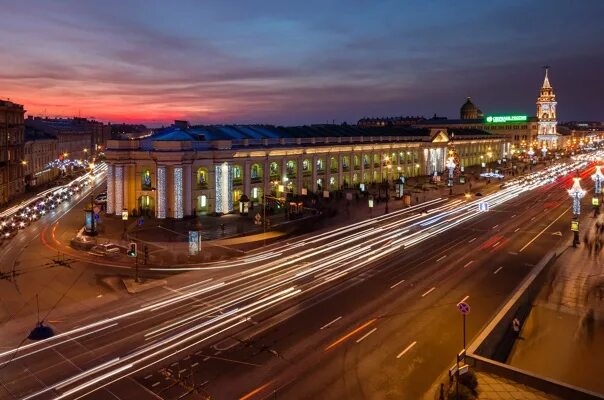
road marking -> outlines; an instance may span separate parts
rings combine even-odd
[[[472,260],[470,261],[463,266],[463,268],[465,268],[472,264],[474,261],[475,260]]]
[[[517,228],[513,231],[516,232],[517,232],[521,229],[519,228]]]
[[[152,377],[154,375],[150,374],[144,377],[145,381],[146,380]]]
[[[496,242],[492,247],[494,248],[497,247],[500,243],[500,241]]]
[[[500,270],[502,270],[503,267],[499,267],[497,270],[495,270],[493,274],[497,274]]]
[[[496,224],[498,225],[493,226],[492,230],[493,229],[495,229],[500,225]]]
[[[468,243],[471,243],[476,240],[476,237],[474,237],[474,238],[468,241]]]
[[[404,280],[406,279],[404,279],[400,281],[391,286],[390,285],[390,289],[392,289],[399,285],[400,284],[406,281]]]
[[[200,363],[196,362],[192,364],[191,365],[192,369],[193,368],[199,365],[199,364]]]
[[[535,220],[536,218],[537,217],[533,217],[532,219],[531,217],[531,221]]]
[[[515,218],[516,216],[516,214],[515,214],[511,216],[511,218]]]
[[[185,369],[183,369],[178,372],[181,374],[187,370]]]
[[[368,321],[356,328],[352,331],[345,335],[341,337],[326,347],[325,347],[324,351],[327,351],[341,343],[360,331],[370,325],[376,321],[377,321],[377,317],[373,319]]]
[[[436,262],[439,262],[445,258],[446,258],[446,255],[443,255],[443,256],[436,260]]]
[[[206,362],[207,361],[211,358],[208,356],[206,356],[202,361]]]
[[[412,343],[395,357],[398,359],[401,357],[412,348],[416,345],[417,342],[415,341]]]
[[[435,290],[435,287],[433,287],[427,291],[423,294],[422,295],[421,297],[424,297],[430,293]]]
[[[569,207],[561,213],[558,217],[547,226],[532,239],[523,247],[518,251],[521,252],[525,249],[533,242],[542,234],[552,225],[566,213],[570,210],[571,207]]]
[[[340,316],[336,318],[330,322],[321,327],[320,330],[322,330],[328,327],[342,318],[342,316]]]
[[[154,383],[153,382],[152,387],[155,387],[159,385],[161,383],[158,381]]]
[[[376,328],[374,328],[371,330],[356,341],[356,343],[359,343],[367,337],[373,333],[378,329]]]
[[[508,254],[513,255],[518,255],[518,253],[516,252],[508,252]]]
[[[469,297],[469,295],[466,295],[458,304],[465,302]]]

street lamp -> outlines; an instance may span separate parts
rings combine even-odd
[[[542,149],[541,150],[541,151],[543,155],[543,158],[545,158],[548,150],[544,142]]]
[[[581,188],[580,183],[580,177],[573,177],[574,182],[573,185],[569,190],[568,188],[568,193],[572,199],[573,203],[573,212],[574,218],[578,218],[580,214],[580,200],[585,196],[586,192],[585,190]]]
[[[594,190],[596,194],[601,194],[602,190],[601,191],[602,182],[604,182],[604,175],[601,171],[601,166],[597,165],[596,167],[595,165],[595,172],[592,176],[591,174],[591,178],[595,183]]]
[[[450,194],[452,194],[453,188],[452,190],[453,185],[453,181],[454,171],[456,167],[455,159],[452,154],[447,158],[446,167],[447,168],[449,173],[448,180],[448,185],[450,188]]]

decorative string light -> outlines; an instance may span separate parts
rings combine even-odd
[[[106,176],[107,180],[107,214],[111,214],[115,213],[114,204],[114,176],[113,172],[114,166],[111,164],[109,164],[107,170]]]
[[[166,218],[166,166],[161,166],[157,168],[157,218],[162,219]]]
[[[225,214],[232,211],[232,189],[233,185],[231,173],[231,166],[225,162],[215,166],[216,200],[216,212]]]
[[[115,213],[121,213],[124,207],[123,200],[123,166],[117,165],[115,168]]]
[[[581,188],[579,181],[581,180],[578,176],[573,178],[574,181],[573,186],[567,191],[573,200],[573,214],[578,217],[580,214],[580,200],[585,196],[586,192],[585,190]]]
[[[174,218],[179,218],[177,219],[183,218],[183,167],[175,167],[173,172],[174,182],[174,199],[175,203],[174,210]]]

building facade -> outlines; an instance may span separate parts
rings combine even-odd
[[[24,115],[25,111],[23,106],[9,101],[0,100],[0,205],[4,205],[16,196],[24,192],[23,168],[24,154]]]
[[[457,130],[399,127],[368,128],[346,125],[323,125],[296,127],[278,127],[261,125],[215,126],[190,127],[182,120],[171,127],[160,130],[149,137],[138,140],[109,140],[105,156],[108,164],[107,183],[107,214],[120,214],[124,210],[149,213],[159,218],[177,218],[202,213],[224,214],[237,209],[239,200],[244,194],[253,202],[262,203],[264,194],[281,197],[288,193],[299,195],[312,192],[322,194],[344,188],[386,181],[391,182],[401,176],[433,175],[444,171],[449,150],[454,147],[462,165],[480,164],[488,153],[494,160],[502,157],[510,145],[499,136],[476,130]]]
[[[26,127],[53,136],[57,138],[57,152],[54,158],[67,158],[75,160],[82,160],[90,158],[102,151],[106,145],[107,141],[111,136],[111,126],[104,124],[100,122],[83,118],[46,118],[29,116],[25,121]]]
[[[58,168],[52,166],[53,161],[55,161],[58,153],[57,146],[57,138],[43,133],[27,129],[25,134],[24,157],[25,161],[24,170],[24,178],[26,187],[33,187],[51,182],[58,177],[60,172]]]
[[[538,126],[537,139],[539,143],[539,147],[557,148],[557,142],[560,136],[557,132],[556,128],[557,124],[556,108],[557,104],[554,91],[549,81],[548,74],[549,67],[546,67],[544,80],[536,103],[537,109]]]

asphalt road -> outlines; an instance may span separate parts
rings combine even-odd
[[[1,398],[177,398],[189,392],[192,399],[202,392],[219,399],[276,397],[281,398],[419,398],[462,348],[461,319],[455,305],[465,297],[473,308],[467,324],[468,342],[544,253],[565,238],[551,232],[568,232],[567,180],[513,198],[489,212],[479,214],[454,201],[433,203],[427,216],[417,212],[425,207],[413,208],[331,233],[308,235],[293,243],[276,245],[240,260],[212,265],[207,269],[173,277],[167,287],[144,293],[130,301],[113,302],[93,312],[76,313],[57,330],[63,333],[46,342],[28,343],[17,351],[0,351],[0,362],[12,361],[0,366]],[[444,216],[433,221],[438,207]]]

